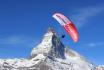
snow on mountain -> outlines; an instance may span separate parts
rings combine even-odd
[[[96,67],[96,70],[104,70],[104,65],[100,65]]]
[[[64,46],[62,42],[61,43],[60,39],[56,34],[53,29],[50,28],[43,37],[42,41],[35,47],[32,49],[29,59],[23,59],[25,58],[19,59],[0,59],[0,70],[95,70],[98,68],[96,67],[85,59],[85,58],[73,50],[68,47]]]

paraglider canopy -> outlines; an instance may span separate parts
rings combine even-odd
[[[63,27],[69,35],[70,35],[74,42],[77,42],[78,40],[78,32],[74,24],[72,23],[74,22],[72,22],[66,17],[62,14],[60,13],[56,13],[53,15],[53,19],[54,18],[62,25],[60,26],[64,26]],[[64,36],[63,35],[63,37],[64,37]]]

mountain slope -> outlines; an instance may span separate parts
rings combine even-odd
[[[100,65],[96,67],[96,70],[104,70],[104,65]]]
[[[85,58],[76,52],[72,50],[68,47],[64,46],[62,42],[61,42],[59,37],[57,37],[57,36],[53,29],[50,28],[46,33],[43,38],[41,42],[35,47],[33,49],[31,52],[31,54],[29,59],[22,59],[24,58],[20,59],[0,59],[0,70],[96,70],[96,67],[85,59]]]

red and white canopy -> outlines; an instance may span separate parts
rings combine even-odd
[[[62,26],[63,26],[66,31],[71,37],[74,41],[75,42],[79,41],[78,40],[78,32],[76,28],[72,22],[66,17],[60,13],[56,13],[53,15],[53,19],[54,17],[61,25]]]

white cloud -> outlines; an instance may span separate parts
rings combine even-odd
[[[87,21],[88,23],[89,18],[91,18],[98,15],[99,14],[103,12],[104,12],[104,5],[98,5],[100,6],[96,6],[90,7],[92,6],[88,7],[85,7],[81,9],[79,9],[77,14],[76,14],[71,17],[74,22],[77,23],[77,27],[79,28],[85,24]]]
[[[38,39],[29,37],[21,36],[9,36],[11,37],[1,38],[0,41],[0,45],[24,45],[33,47],[36,43],[37,45]]]
[[[24,42],[22,38],[15,36],[10,36],[12,37],[2,38],[0,40],[0,44],[19,44]]]
[[[104,42],[97,42],[93,43],[90,43],[84,44],[81,46],[90,48],[97,47],[103,47],[104,46]]]

